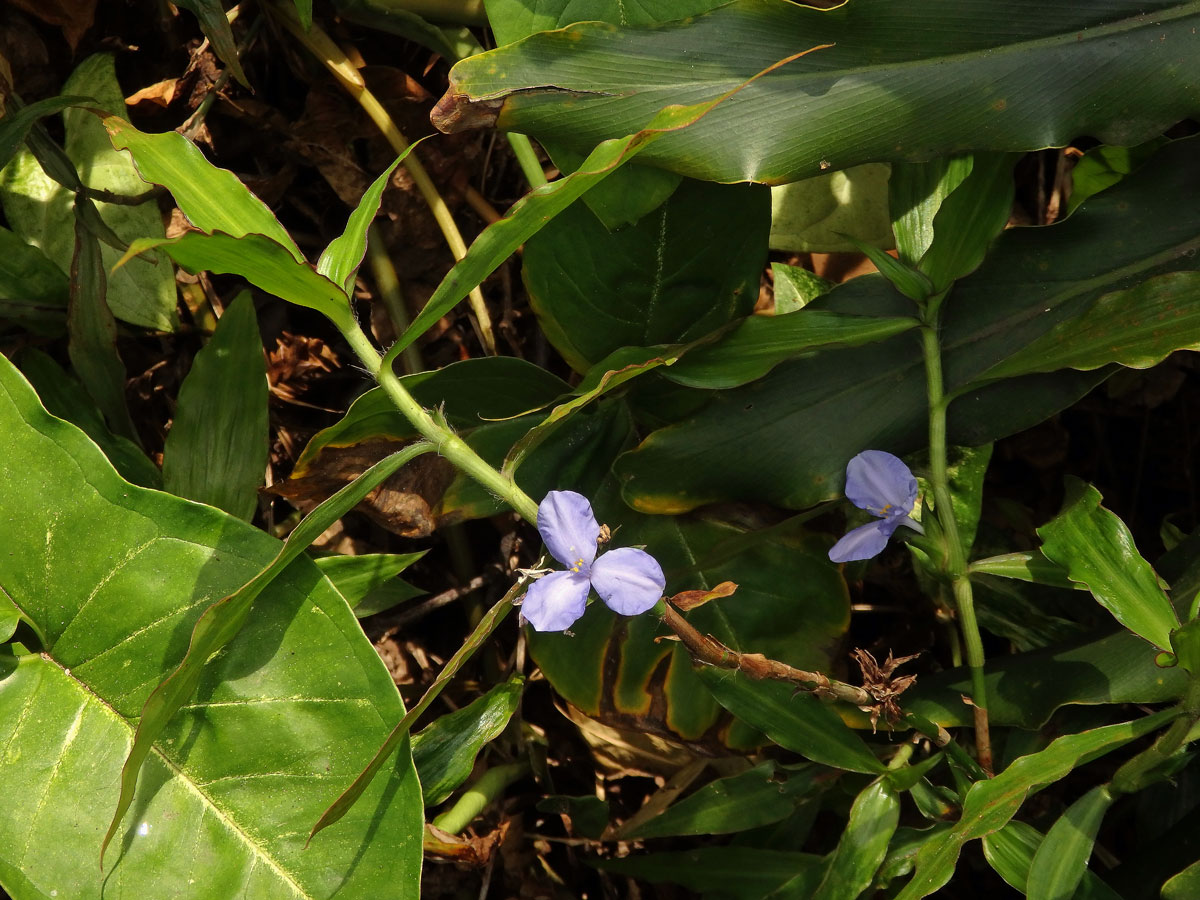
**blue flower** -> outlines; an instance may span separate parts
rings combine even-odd
[[[589,593],[592,588],[611,609],[623,615],[636,615],[651,609],[663,595],[665,577],[659,563],[649,554],[637,548],[617,548],[596,557],[601,530],[588,500],[574,491],[550,491],[539,505],[537,527],[551,555],[568,569],[543,576],[529,587],[521,607],[522,615],[537,631],[564,631],[584,614]]]
[[[829,551],[829,559],[838,563],[872,558],[883,550],[892,534],[903,524],[923,534],[921,525],[909,517],[916,503],[918,488],[917,481],[908,468],[898,457],[884,451],[866,450],[851,459],[847,466],[845,495],[855,506],[867,510],[881,519],[853,529],[842,537]]]

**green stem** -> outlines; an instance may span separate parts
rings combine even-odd
[[[972,588],[967,571],[966,558],[954,512],[948,473],[946,427],[949,399],[945,394],[940,345],[938,331],[941,296],[930,298],[927,304],[921,335],[926,374],[929,409],[929,441],[930,481],[933,487],[935,511],[944,536],[946,551],[946,571],[950,580],[971,678],[975,725],[976,747],[980,764],[985,771],[992,772],[992,761],[984,672],[985,656],[974,608]]]
[[[548,183],[544,172],[528,137],[520,133],[510,132],[506,136],[523,173],[533,189],[543,186]]]
[[[518,762],[494,767],[485,772],[472,786],[465,791],[450,809],[436,817],[432,822],[434,826],[452,834],[459,834],[480,814],[503,793],[506,788],[529,773],[530,767],[527,762]]]

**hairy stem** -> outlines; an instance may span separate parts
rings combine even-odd
[[[972,588],[967,571],[966,558],[954,512],[948,473],[946,432],[947,410],[950,399],[945,394],[939,338],[938,334],[940,297],[929,299],[921,331],[922,345],[926,373],[929,410],[929,441],[930,481],[933,488],[935,509],[944,537],[946,549],[946,572],[950,581],[971,678],[976,747],[980,766],[989,773],[993,770],[984,673],[985,656],[974,608]]]

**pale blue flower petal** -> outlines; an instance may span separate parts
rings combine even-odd
[[[537,527],[549,551],[554,558],[573,572],[586,573],[596,556],[600,527],[595,518],[589,501],[582,495],[573,491],[549,491],[538,507]]]
[[[890,453],[876,450],[866,450],[854,457],[847,465],[845,495],[856,506],[880,516],[907,515],[913,510],[918,492],[917,480],[902,460]]]
[[[589,590],[589,582],[586,574],[560,571],[542,577],[529,586],[520,609],[522,614],[535,630],[545,632],[564,631],[584,614]]]
[[[836,563],[869,559],[881,553],[892,534],[900,524],[900,519],[879,519],[853,529],[841,538],[829,551],[829,559]]]
[[[636,615],[651,609],[662,596],[666,582],[661,566],[651,555],[637,548],[618,548],[603,554],[596,560],[591,569],[591,582],[597,593],[612,610],[624,615]]]

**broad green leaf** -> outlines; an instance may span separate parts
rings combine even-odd
[[[515,676],[508,681],[496,686],[464,708],[442,716],[411,737],[412,755],[420,779],[425,806],[435,806],[441,803],[470,776],[476,757],[484,745],[500,735],[519,706],[524,686],[524,678]]]
[[[752,680],[740,672],[706,667],[699,670],[701,680],[723,706],[738,718],[767,735],[774,742],[807,758],[835,768],[874,774],[885,768],[857,734],[848,728],[831,707],[810,694],[796,691],[792,685],[780,682]]]
[[[900,261],[910,266],[917,266],[933,241],[935,217],[946,197],[958,187],[973,168],[973,157],[969,155],[938,156],[928,162],[912,163],[899,162],[892,165],[889,183],[889,204],[895,243]]]
[[[883,861],[899,821],[900,804],[899,797],[884,777],[872,783],[859,794],[852,805],[847,823],[824,878],[814,895],[812,900],[853,900],[866,893]]]
[[[1011,821],[1002,828],[985,836],[982,840],[984,854],[989,864],[1009,885],[1024,895],[1031,865],[1036,851],[1044,839],[1041,833],[1028,824],[1018,821]],[[1082,882],[1074,894],[1074,900],[1122,900],[1119,896],[1091,871],[1084,871]],[[1184,900],[1183,896],[1178,898],[1170,897],[1165,900]]]
[[[5,167],[17,152],[35,123],[42,118],[58,113],[72,106],[95,104],[93,98],[76,95],[61,95],[47,98],[18,108],[9,97],[7,108],[2,110],[3,114],[0,118],[0,168]]]
[[[100,412],[77,381],[65,372],[53,359],[36,349],[27,348],[15,359],[22,373],[35,389],[42,404],[51,414],[76,426],[97,444],[122,478],[140,486],[161,489],[162,475],[158,468],[137,445],[109,430]]]
[[[814,767],[806,767],[799,770],[781,768],[770,760],[745,772],[710,782],[656,816],[631,829],[618,832],[619,840],[638,840],[683,835],[723,834],[744,831],[782,820],[794,812],[799,802],[814,790],[816,771]]]
[[[1112,363],[1142,369],[1156,365],[1172,352],[1183,349],[1200,350],[1200,272],[1182,271],[1163,274],[1128,289],[1103,295],[1080,317],[1062,323],[986,374],[985,378],[1003,378],[1067,368],[1090,370]]]
[[[48,258],[42,250],[5,228],[0,228],[0,317],[21,325],[37,333],[56,335],[64,332],[69,290],[67,275]]]
[[[1106,784],[1094,788],[1072,804],[1052,826],[1035,853],[1031,865],[1026,886],[1028,900],[1071,900],[1081,882],[1103,817],[1115,799]]]
[[[992,444],[986,444],[980,447],[951,447],[948,456],[948,466],[949,484],[954,517],[957,523],[963,548],[968,555],[974,543],[981,512],[984,480],[992,453]],[[921,494],[932,508],[936,509],[932,487],[926,478],[918,477]]]
[[[862,165],[771,188],[772,207],[770,247],[775,250],[822,253],[852,251],[857,248],[846,236],[879,249],[888,249],[894,244],[888,214],[888,188],[889,166],[877,163]]]
[[[472,244],[463,260],[459,261],[437,288],[415,320],[388,352],[385,362],[389,363],[408,345],[427,330],[524,243],[586,192],[661,137],[687,128],[703,118],[734,94],[765,74],[764,70],[751,75],[725,93],[693,106],[670,106],[662,109],[626,136],[602,142],[591,151],[577,170],[565,177],[536,189],[516,203],[501,220],[489,226]],[[791,51],[794,58],[819,48],[813,47],[808,50]]]
[[[819,277],[807,269],[776,262],[771,263],[774,285],[775,314],[780,315],[793,312],[806,306],[809,302],[826,293],[834,287],[833,283]]]
[[[426,593],[395,576],[425,555],[426,550],[405,554],[368,554],[356,556],[340,556],[322,557],[315,560],[316,565],[346,599],[357,617],[361,618],[386,610],[397,604]]]
[[[340,286],[349,297],[353,293],[355,276],[366,254],[368,230],[379,208],[383,192],[396,168],[416,145],[412,144],[372,183],[349,218],[344,232],[330,243],[320,257],[316,266],[317,272]],[[308,15],[311,22],[311,8]]]
[[[692,850],[635,855],[618,859],[596,860],[590,864],[603,871],[634,877],[653,883],[672,883],[697,892],[721,892],[741,900],[762,900],[775,890],[801,876],[806,877],[813,887],[819,881],[825,864],[824,858],[813,854],[735,846],[711,846]]]
[[[1191,85],[1200,80],[1200,54],[1195,53],[1200,14],[1191,2],[1108,0],[1055,8],[1053,15],[1031,15],[1018,0],[923,0],[898,7],[889,0],[866,0],[825,11],[777,0],[735,0],[710,12],[666,26],[646,27],[586,23],[539,34],[458,63],[433,120],[442,129],[492,123],[542,139],[557,139],[582,149],[637,129],[664,105],[708,100],[805,46],[829,43],[830,49],[786,65],[716,110],[695,129],[675,135],[648,151],[644,161],[694,177],[719,181],[787,182],[872,161],[921,160],[966,149],[1016,151],[1063,145],[1082,133],[1122,146],[1146,140],[1196,111]]]
[[[68,354],[73,367],[84,387],[104,415],[109,427],[116,433],[133,441],[137,440],[136,430],[130,417],[124,393],[126,372],[116,345],[116,325],[111,311],[106,302],[107,278],[100,245],[96,237],[77,221],[75,229],[76,243],[72,261],[67,323],[68,339]]]
[[[13,896],[91,898],[121,894],[188,898],[373,896],[415,898],[420,869],[421,794],[407,755],[339,831],[302,852],[305,823],[319,810],[328,785],[355,772],[403,710],[389,676],[340,597],[309,563],[299,562],[272,585],[245,632],[207,665],[197,693],[152,747],[129,827],[121,831],[104,872],[96,863],[121,767],[146,695],[184,650],[187,631],[205,606],[249,579],[275,556],[280,542],[222,513],[123,482],[82,431],[47,415],[11,365],[0,359],[0,460],[5,485],[6,551],[0,559],[0,585],[45,637],[39,653],[29,654],[0,683],[0,742],[6,747],[0,802],[0,883]]]
[[[682,182],[682,176],[676,173],[640,165],[635,161],[623,166],[584,194],[579,202],[593,213],[607,231],[613,232],[636,223],[667,201]],[[569,174],[577,170],[587,155],[556,141],[546,141],[541,145],[562,173]]]
[[[440,27],[434,25],[408,7],[401,7],[389,0],[334,0],[333,6],[339,17],[348,21],[411,40],[432,50],[451,62],[481,52],[478,41],[467,27]]]
[[[1161,894],[1162,900],[1192,900],[1200,891],[1200,860],[1190,865],[1167,880],[1162,886]]]
[[[239,61],[236,44],[234,40],[230,23],[221,5],[220,0],[182,0],[177,5],[195,15],[204,33],[216,54],[227,67],[240,84],[249,88],[249,83]],[[311,23],[311,0],[302,0],[309,7],[307,20]]]
[[[223,232],[236,238],[248,234],[260,234],[272,239],[287,250],[297,262],[305,258],[287,232],[270,211],[231,171],[218,168],[209,163],[195,144],[175,132],[152,134],[143,133],[118,116],[111,116],[103,121],[114,149],[128,151],[141,177],[149,183],[161,185],[170,191],[180,209],[192,225],[204,232]]]
[[[1071,580],[1086,586],[1097,600],[1124,626],[1162,650],[1171,650],[1170,632],[1179,626],[1179,621],[1152,568],[1138,552],[1128,528],[1116,515],[1101,506],[1101,496],[1094,487],[1072,479],[1069,483],[1062,511],[1052,520],[1038,529],[1044,555],[1064,569]]]
[[[129,751],[121,771],[121,789],[117,806],[101,847],[102,856],[130,808],[143,767],[173,717],[195,694],[203,679],[206,663],[233,640],[249,620],[252,607],[259,596],[313,541],[387,477],[416,456],[432,449],[428,444],[414,444],[378,463],[353,482],[314,509],[291,533],[276,555],[256,575],[233,592],[211,604],[195,622],[186,656],[146,698]]]
[[[784,315],[748,317],[716,342],[692,348],[662,375],[680,385],[710,390],[733,388],[755,381],[781,363],[829,349],[855,347],[883,340],[916,327],[919,323],[914,318],[856,316],[811,309],[801,309]]]
[[[952,876],[961,849],[967,841],[984,837],[1005,826],[1016,813],[1029,795],[1063,778],[1077,766],[1117,749],[1167,723],[1178,713],[1174,710],[1165,710],[1131,722],[1106,726],[1058,738],[1044,750],[1021,758],[993,778],[975,783],[967,793],[961,819],[943,841],[926,846],[918,853],[916,873],[897,896],[895,900],[915,900],[929,895],[947,883]]]
[[[244,291],[227,307],[207,345],[195,356],[189,373],[180,386],[175,415],[162,452],[164,489],[178,496],[216,507],[249,522],[258,508],[258,489],[264,483],[269,449],[268,414],[269,391],[264,353],[252,297]]]
[[[1193,139],[1170,143],[1143,169],[1092,199],[1072,217],[1050,228],[1016,228],[999,235],[982,267],[957,283],[942,305],[943,360],[948,389],[958,396],[947,411],[950,442],[975,447],[1032,425],[1079,398],[1108,373],[1057,372],[980,385],[980,376],[1060,323],[1081,315],[1098,297],[1168,272],[1200,270],[1200,210],[1177,199],[1200,193],[1200,144]],[[624,498],[638,509],[654,513],[679,512],[719,501],[764,502],[798,510],[838,495],[847,460],[866,447],[884,448],[901,455],[920,449],[927,440],[927,401],[924,369],[918,342],[908,334],[862,348],[832,351],[780,365],[751,385],[715,394],[703,407],[650,434],[637,450],[618,461],[615,471],[625,483]],[[851,279],[805,308],[876,317],[912,315],[911,304],[877,275]],[[745,462],[745,437],[753,434],[754,465]]]
[[[162,253],[151,253],[148,258],[133,260],[116,272],[111,271],[123,252],[110,246],[103,251],[105,268],[110,271],[107,301],[116,317],[140,326],[161,330],[178,329],[174,272],[167,258]],[[67,156],[74,165],[82,182],[89,187],[127,196],[143,194],[152,187],[141,179],[128,157],[112,147],[101,119],[91,109],[73,109],[64,111],[65,137],[64,148]],[[116,78],[114,56],[108,53],[99,53],[85,59],[75,70],[64,86],[64,92],[86,93],[96,98],[100,108],[112,112],[124,112],[124,94]],[[138,238],[159,238],[165,236],[162,217],[156,203],[152,201],[136,205],[95,203],[100,218],[125,245]]]
[[[1093,148],[1077,161],[1071,172],[1072,185],[1067,205],[1068,214],[1072,213],[1091,196],[1117,183],[1143,164],[1168,140],[1164,137],[1158,136],[1135,147],[1104,145]]]
[[[134,241],[125,257],[155,247],[161,247],[182,267],[193,273],[207,270],[215,274],[238,274],[257,287],[286,301],[318,310],[340,328],[347,328],[354,322],[349,300],[343,289],[315,271],[311,265],[294,257],[285,246],[262,234],[248,233],[239,237],[221,232],[208,233],[193,231],[171,239]]]
[[[936,292],[944,291],[956,281],[979,267],[992,241],[1004,229],[1011,212],[1014,190],[1012,169],[1018,158],[1016,154],[992,153],[976,153],[970,172],[942,202],[933,219],[933,241],[920,260],[918,269],[930,278]]]
[[[582,372],[618,348],[694,340],[753,310],[767,251],[769,195],[765,188],[743,185],[717,185],[689,180],[680,185],[666,202],[632,226],[611,234],[582,203],[576,203],[559,215],[553,228],[544,229],[527,240],[523,258],[523,274],[532,306],[548,339],[573,368]]]
[[[970,574],[989,575],[1056,587],[1085,590],[1084,586],[1071,580],[1063,568],[1047,559],[1038,549],[1030,551],[1020,551],[974,561],[968,567]]]

